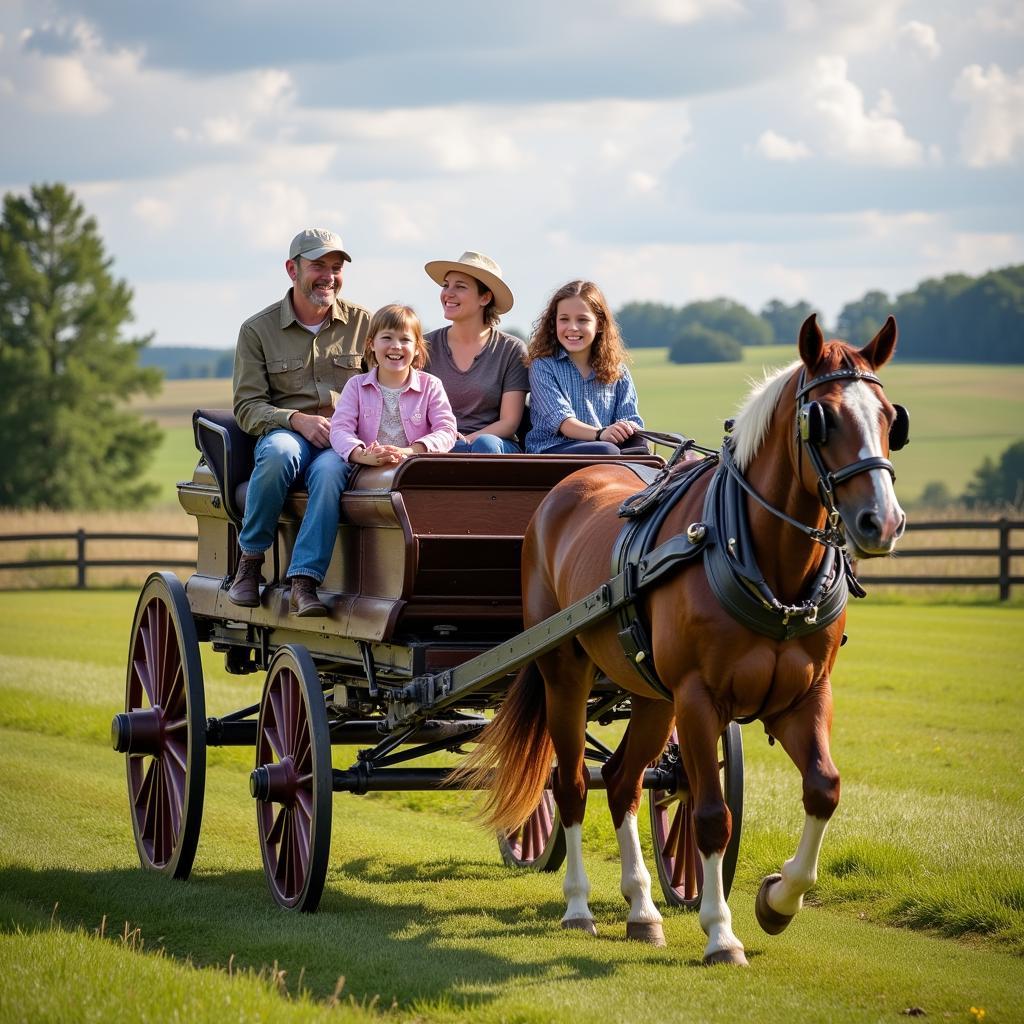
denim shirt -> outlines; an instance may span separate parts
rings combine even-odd
[[[567,439],[559,433],[559,426],[566,419],[572,417],[596,427],[605,427],[619,420],[629,420],[641,427],[645,425],[638,413],[637,392],[627,368],[622,366],[618,380],[607,384],[599,382],[592,371],[585,379],[561,347],[557,355],[534,360],[529,367],[531,428],[526,438],[526,452],[539,453]]]

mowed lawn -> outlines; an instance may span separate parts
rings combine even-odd
[[[834,754],[843,776],[843,800],[825,841],[819,880],[803,913],[780,937],[764,936],[753,919],[753,898],[760,878],[793,852],[802,820],[799,779],[777,746],[769,748],[758,725],[744,728],[747,787],[740,860],[730,904],[752,966],[747,970],[700,968],[703,937],[694,914],[666,910],[667,950],[626,943],[613,834],[601,794],[595,794],[586,825],[586,850],[600,937],[561,932],[560,876],[510,872],[501,865],[494,839],[471,824],[472,797],[447,794],[384,794],[335,797],[331,866],[321,910],[314,916],[287,914],[272,904],[263,879],[247,782],[251,750],[211,750],[203,831],[193,877],[183,884],[139,871],[127,813],[123,758],[109,749],[109,722],[123,702],[124,661],[135,598],[134,593],[0,593],[0,1020],[160,1020],[633,1021],[894,1021],[920,1009],[933,1021],[1024,1021],[1024,610],[862,602],[853,606],[835,680]],[[258,699],[260,677],[229,678],[206,651],[208,711],[216,715]],[[346,767],[353,752],[338,749],[334,764]]]
[[[944,482],[952,495],[960,495],[986,456],[996,459],[1011,443],[1024,437],[1024,366],[997,366],[901,363],[898,358],[881,373],[890,399],[908,407],[911,414],[911,445],[894,456],[898,495],[909,504],[917,499],[928,482]],[[784,366],[796,358],[796,347],[745,348],[743,363],[680,365],[669,363],[665,349],[635,349],[633,370],[640,398],[641,412],[652,429],[683,432],[707,447],[718,448],[723,434],[723,421],[734,412],[748,391],[750,378],[760,379],[765,369]],[[160,422],[166,436],[147,477],[160,488],[158,502],[163,505],[176,505],[175,481],[190,478],[197,458],[191,431],[191,412],[198,407],[229,407],[232,401],[230,380],[201,380],[167,381],[159,397],[137,401],[136,408]]]

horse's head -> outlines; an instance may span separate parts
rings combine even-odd
[[[797,390],[797,444],[807,460],[799,460],[809,486],[817,489],[828,512],[841,518],[849,551],[855,558],[889,554],[902,534],[907,520],[893,490],[894,472],[887,456],[907,443],[909,422],[906,410],[889,402],[875,373],[891,357],[897,341],[897,325],[892,315],[870,343],[858,350],[841,341],[826,342],[813,314],[803,323],[799,337],[799,352],[803,366]]]

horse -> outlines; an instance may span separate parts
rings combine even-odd
[[[658,760],[674,727],[694,806],[694,830],[704,876],[698,919],[707,937],[703,963],[747,965],[743,944],[734,933],[723,887],[722,861],[733,827],[720,782],[717,741],[732,720],[759,721],[801,772],[805,821],[797,849],[780,871],[763,879],[756,903],[757,922],[769,933],[781,932],[795,916],[815,878],[824,833],[840,799],[840,777],[829,752],[833,702],[830,678],[844,634],[847,585],[857,591],[851,560],[890,555],[905,526],[888,454],[907,442],[907,410],[889,403],[875,372],[891,358],[899,333],[892,316],[863,349],[824,337],[813,314],[799,329],[798,360],[755,385],[739,410],[713,472],[700,473],[663,519],[654,542],[700,536],[708,527],[708,490],[732,482],[749,529],[719,539],[719,568],[731,558],[753,568],[741,581],[747,615],[724,607],[707,552],[660,579],[636,598],[648,628],[649,658],[661,686],[655,687],[624,648],[615,618],[603,618],[522,669],[459,773],[465,785],[490,790],[480,814],[486,826],[507,832],[522,826],[550,783],[565,832],[567,851],[562,926],[596,934],[581,846],[589,774],[584,764],[587,698],[599,672],[630,694],[630,716],[620,744],[601,770],[621,856],[621,892],[629,904],[626,937],[664,946],[662,918],[651,898],[651,879],[641,852],[636,821],[645,769]],[[630,467],[606,463],[582,468],[553,488],[538,507],[523,538],[522,571],[524,622],[533,626],[603,585],[622,524],[618,507],[638,490]],[[831,614],[819,613],[832,593]]]

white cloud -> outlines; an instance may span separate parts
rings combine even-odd
[[[110,97],[101,87],[83,61],[76,57],[37,57],[31,61],[23,80],[27,104],[38,113],[66,113],[94,115],[106,110],[110,104]]]
[[[899,31],[899,36],[911,46],[919,51],[926,57],[931,60],[937,59],[941,54],[942,48],[939,42],[935,28],[928,24],[915,20],[911,20],[903,25]]]
[[[202,123],[201,139],[215,145],[236,145],[244,141],[248,133],[248,125],[236,116],[232,115],[225,115],[204,119]]]
[[[968,112],[961,129],[961,155],[969,166],[979,168],[1011,162],[1017,154],[1024,139],[1024,68],[1019,69],[1016,75],[1008,75],[995,63],[986,70],[976,64],[963,68],[953,88],[952,97],[968,105]]]
[[[979,8],[975,16],[976,23],[986,31],[996,33],[1020,35],[1024,35],[1024,7],[1016,0],[1003,0],[1003,2],[990,3]]]
[[[736,17],[746,13],[746,6],[739,0],[632,0],[627,9],[628,13],[635,17],[646,17],[671,24],[690,24],[707,18],[720,17]]]
[[[794,162],[811,157],[811,150],[804,142],[791,140],[780,134],[770,129],[762,132],[753,148],[755,153],[769,160],[787,162]]]
[[[810,87],[810,96],[813,108],[823,128],[826,149],[832,156],[854,162],[884,166],[908,166],[920,164],[925,156],[922,144],[908,136],[901,122],[893,116],[894,108],[891,96],[884,89],[875,108],[866,110],[862,90],[847,77],[847,62],[844,57],[830,56],[817,59]]]
[[[627,180],[627,187],[631,195],[641,196],[648,195],[656,191],[659,183],[657,177],[644,171],[636,170],[629,174]]]
[[[149,196],[144,196],[133,203],[131,209],[136,218],[149,228],[160,230],[168,228],[175,220],[175,215],[172,206],[164,200]]]

